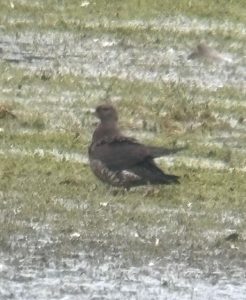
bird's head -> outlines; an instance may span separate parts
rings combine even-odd
[[[117,112],[115,108],[111,105],[107,104],[103,104],[96,107],[95,114],[101,121],[102,122],[117,122],[118,118]]]

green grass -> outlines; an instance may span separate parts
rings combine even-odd
[[[17,18],[22,18],[23,21],[16,22],[15,26],[21,28],[31,26],[23,20],[29,20],[37,27],[44,27],[55,26],[61,29],[73,28],[84,22],[94,20],[96,17],[99,21],[105,18],[110,20],[147,19],[169,16],[175,16],[178,14],[183,14],[190,17],[209,18],[223,21],[227,19],[240,22],[244,22],[244,13],[245,5],[244,1],[231,0],[209,1],[205,2],[201,0],[197,1],[184,0],[174,4],[174,2],[169,0],[162,1],[162,0],[151,1],[147,0],[119,1],[99,0],[95,1],[87,7],[80,7],[81,2],[77,0],[69,1],[46,1],[36,4],[31,1],[27,1],[20,3],[14,3],[14,8],[7,2],[2,4],[1,13],[2,22],[8,24],[9,19]]]
[[[88,166],[67,161],[55,161],[50,155],[43,158],[24,156],[12,156],[6,157],[1,155],[0,189],[2,194],[1,211],[8,214],[8,223],[3,219],[0,227],[2,240],[6,240],[7,236],[13,234],[35,234],[29,222],[48,223],[54,233],[67,242],[58,250],[67,255],[71,248],[68,244],[67,236],[74,232],[79,232],[78,245],[80,240],[89,239],[91,244],[95,238],[95,229],[97,233],[97,237],[109,246],[114,244],[123,248],[124,255],[129,259],[132,255],[121,240],[121,236],[124,231],[131,232],[136,227],[145,240],[155,244],[155,234],[150,229],[157,226],[159,230],[169,222],[169,229],[165,233],[158,232],[157,236],[161,241],[160,247],[146,246],[140,251],[141,243],[128,236],[128,243],[136,250],[152,256],[168,254],[177,242],[170,230],[175,231],[184,250],[190,242],[194,243],[192,251],[197,251],[206,242],[208,247],[212,249],[215,245],[199,239],[199,235],[209,231],[224,230],[223,226],[242,232],[241,223],[236,226],[232,224],[223,225],[219,220],[222,211],[229,210],[231,214],[240,214],[245,202],[246,189],[245,184],[245,176],[238,172],[216,171],[185,168],[185,166],[176,167],[174,171],[182,176],[181,185],[170,187],[162,187],[150,190],[140,191],[131,191],[127,193],[120,191],[116,194],[102,184],[96,181],[90,171]],[[178,209],[176,221],[172,220],[172,215],[167,215],[166,209]],[[186,228],[187,232],[180,235],[177,231],[180,226]],[[194,217],[190,218],[180,208],[190,211]],[[243,251],[244,243],[237,246]],[[169,237],[169,245],[163,242]],[[101,202],[108,203],[106,207],[102,206]],[[190,202],[193,209],[188,208]],[[11,203],[12,210],[8,210]],[[226,243],[222,247],[227,248]]]
[[[31,251],[38,262],[46,257],[53,259],[59,266],[63,258],[76,256],[83,252],[95,255],[95,261],[103,261],[106,256],[119,258],[124,266],[146,265],[153,259],[166,266],[166,260],[184,263],[199,269],[207,276],[207,266],[211,266],[211,271],[224,270],[224,266],[243,266],[245,259],[245,216],[246,200],[245,145],[245,96],[243,88],[226,85],[213,91],[187,84],[157,81],[149,82],[100,76],[96,78],[70,72],[64,72],[55,64],[46,69],[34,70],[26,66],[0,60],[0,104],[6,104],[17,118],[1,117],[0,122],[0,249],[7,255],[25,255]],[[10,2],[2,3],[0,13],[2,35],[19,37],[29,31],[33,34],[54,32],[59,37],[65,32],[70,32],[74,39],[70,47],[87,37],[95,39],[104,35],[120,40],[120,47],[159,49],[165,45],[172,45],[174,49],[183,49],[203,38],[221,44],[221,48],[229,46],[243,52],[243,32],[237,30],[244,21],[245,5],[243,1],[150,1],[145,0],[131,1],[94,1],[87,7],[80,7],[81,1],[13,1],[14,7],[10,7]],[[119,109],[120,126],[131,135],[136,136],[144,143],[169,147],[187,145],[186,149],[174,156],[173,164],[161,160],[157,163],[167,172],[181,176],[181,184],[174,186],[143,187],[127,191],[111,188],[95,179],[87,163],[81,158],[87,157],[87,152],[96,121],[90,110],[100,103],[111,102]],[[235,31],[221,27],[213,30],[183,32],[174,28],[154,28],[149,21],[181,16],[223,24],[227,20],[235,26]],[[132,26],[111,26],[111,21],[126,21],[141,20],[146,21],[147,27],[139,28]],[[233,242],[224,240],[230,230],[239,233],[239,239]],[[38,247],[44,233],[51,241],[44,246]],[[230,123],[230,116],[239,121],[235,128]],[[224,169],[217,170],[216,163],[225,164]],[[55,156],[52,150],[57,150],[64,158]],[[72,233],[79,233],[77,238],[71,237]],[[73,159],[75,153],[81,160]],[[180,66],[181,74],[186,71]],[[93,22],[100,23],[95,28]]]

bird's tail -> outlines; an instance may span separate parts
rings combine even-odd
[[[165,174],[152,160],[148,160],[144,162],[143,162],[138,165],[134,166],[135,167],[130,170],[132,171],[141,178],[143,182],[153,184],[179,184],[179,176],[169,174]]]
[[[186,147],[182,147],[170,149],[165,148],[161,147],[153,147],[152,146],[148,147],[148,148],[151,154],[152,158],[156,158],[167,155],[174,154],[180,151],[187,149]]]
[[[180,184],[179,179],[180,177],[175,175],[165,174],[163,174],[162,177],[162,183],[167,184]]]

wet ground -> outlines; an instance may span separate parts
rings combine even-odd
[[[146,18],[86,18],[81,21],[78,16],[64,19],[54,27],[52,14],[40,23],[35,24],[35,14],[21,18],[20,14],[27,1],[18,6],[10,2],[10,9],[16,10],[16,15],[5,17],[0,30],[0,104],[15,116],[0,113],[0,299],[236,299],[246,299],[246,221],[245,217],[246,199],[246,121],[245,82],[246,76],[245,53],[245,25],[233,19],[223,23],[211,17],[207,19],[179,14]],[[127,192],[108,188],[94,178],[88,166],[87,150],[96,121],[91,113],[95,106],[109,99],[120,111],[121,124],[125,132],[147,143],[170,146],[188,146],[183,152],[158,160],[163,169],[181,176],[181,185],[173,187],[140,188]],[[200,41],[205,40],[226,59],[218,61],[203,57],[187,59]],[[85,10],[93,5],[84,1],[79,5]]]

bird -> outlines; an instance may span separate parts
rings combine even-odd
[[[16,115],[10,111],[6,105],[0,103],[0,119],[3,118],[5,118],[9,116],[13,118],[16,118]]]
[[[188,57],[188,59],[205,58],[210,61],[221,61],[232,62],[232,60],[230,58],[223,55],[216,50],[214,48],[210,47],[204,43],[199,43],[196,48]]]
[[[100,121],[93,134],[91,143],[89,147],[88,152],[90,167],[95,176],[103,182],[116,187],[122,187],[126,189],[133,187],[144,185],[179,184],[179,176],[164,173],[155,163],[154,159],[159,157],[180,151],[180,148],[176,149],[168,149],[161,147],[150,146],[140,143],[137,139],[123,135],[118,126],[118,113],[114,106],[110,104],[103,104],[96,107],[95,114]]]

